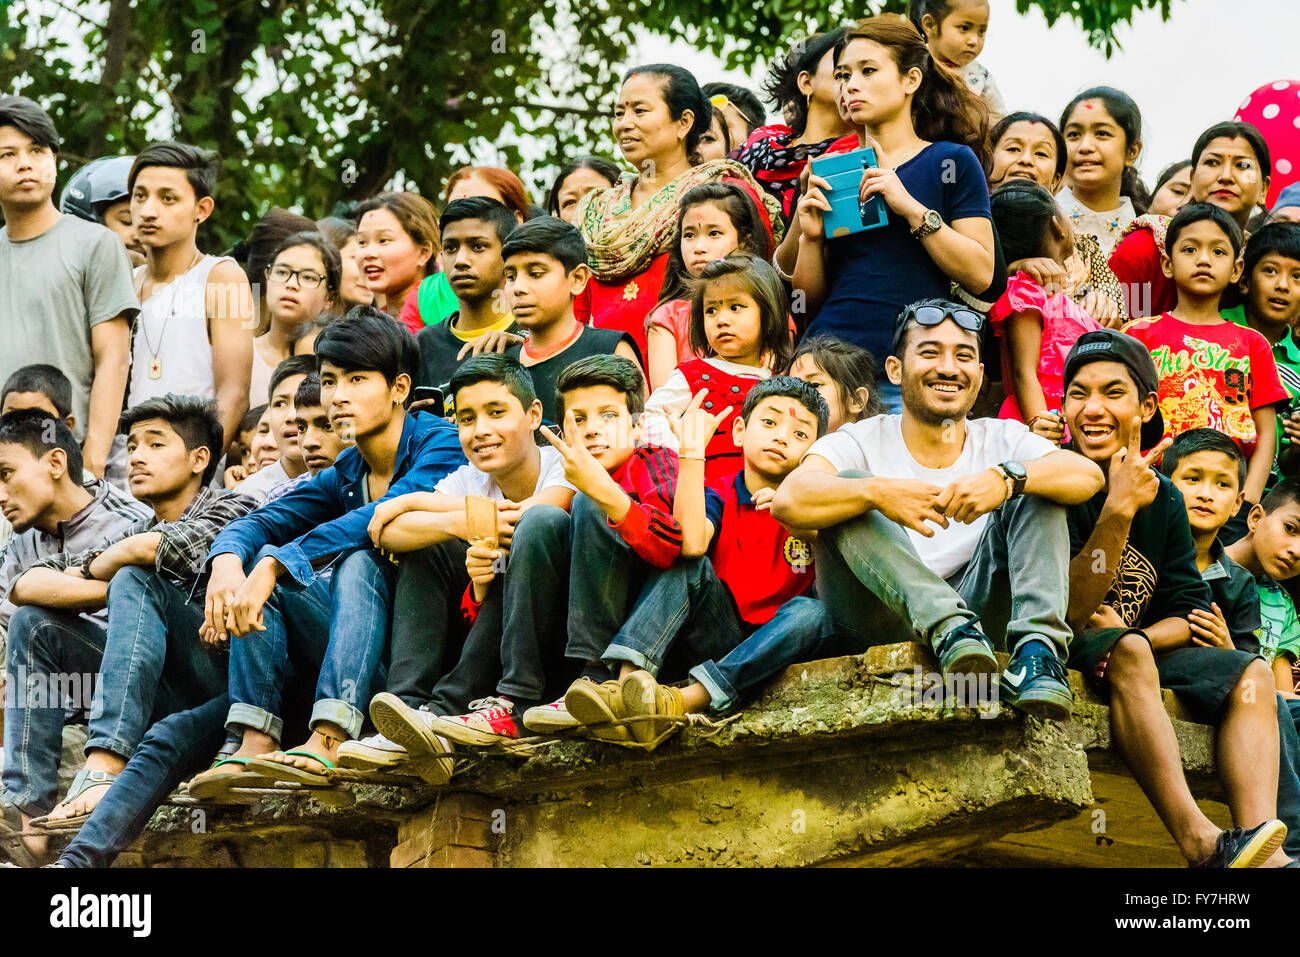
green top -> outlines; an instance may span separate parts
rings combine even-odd
[[[1300,654],[1300,622],[1290,597],[1282,586],[1268,578],[1257,579],[1260,601],[1261,628],[1257,633],[1260,640],[1260,653],[1271,664],[1279,655],[1294,664]]]
[[[1300,347],[1292,335],[1288,335],[1272,347],[1272,351],[1280,378],[1292,401],[1292,409],[1300,408]],[[1222,318],[1243,327],[1250,327],[1245,315],[1244,304],[1232,308],[1220,310]],[[1279,414],[1277,427],[1278,433],[1278,456],[1289,447],[1282,428],[1282,414]]]
[[[458,301],[450,286],[446,273],[438,272],[421,281],[417,289],[419,317],[425,326],[433,326],[442,322],[459,308]]]

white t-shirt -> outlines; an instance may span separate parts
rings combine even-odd
[[[805,454],[823,456],[838,470],[864,470],[878,477],[925,481],[943,488],[962,476],[974,474],[1007,461],[1027,462],[1057,450],[1057,445],[1031,432],[1023,423],[1012,420],[985,418],[966,420],[966,438],[961,454],[951,466],[940,469],[926,468],[917,463],[906,446],[901,431],[901,414],[882,415],[843,425],[840,429],[817,440]],[[934,525],[935,535],[930,539],[910,529],[906,530],[924,564],[945,580],[964,567],[971,559],[987,519],[986,513],[968,525],[951,521],[946,529]]]
[[[469,463],[444,476],[435,487],[436,492],[454,496],[481,496],[497,501],[505,501],[506,497],[492,476]],[[538,479],[532,495],[536,495],[546,488],[559,487],[576,491],[575,487],[564,479],[564,459],[554,447],[547,446],[538,450],[541,457]]]
[[[264,500],[271,490],[292,480],[279,460],[270,465],[263,467],[251,476],[236,485],[233,490],[237,493],[251,496]]]

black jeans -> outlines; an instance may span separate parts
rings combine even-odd
[[[403,556],[396,580],[387,689],[414,709],[426,705],[449,664],[455,661],[466,640],[466,626],[461,611],[461,601],[469,582],[465,564],[467,544],[460,539],[451,539]]]

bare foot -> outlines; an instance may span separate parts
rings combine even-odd
[[[276,747],[276,743],[274,739],[262,733],[249,731],[245,733],[240,749],[226,758],[245,758],[249,759],[264,755],[267,751]],[[247,770],[240,763],[224,763],[199,773],[190,780],[187,787],[213,776],[222,776]]]
[[[291,750],[308,752],[326,759],[332,764],[337,764],[338,750],[342,743],[349,739],[339,731],[337,735],[329,731],[321,730],[313,733],[305,743]],[[273,751],[259,755],[259,758],[271,762],[293,766],[309,772],[323,773],[329,770],[329,766],[320,761],[301,754],[289,754],[285,752]]]
[[[66,800],[55,808],[47,818],[51,822],[63,820],[80,815],[91,813],[110,787],[111,782],[104,784],[95,784],[88,787],[76,798],[70,801]],[[110,752],[95,748],[86,759],[85,770],[102,771],[112,774],[120,774],[126,763],[124,759]]]

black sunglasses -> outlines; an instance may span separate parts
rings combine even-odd
[[[933,327],[950,318],[957,323],[959,327],[978,336],[982,335],[986,320],[983,314],[968,309],[947,307],[933,304],[918,303],[907,307],[896,325],[892,351],[897,355],[898,347],[908,326],[913,322],[924,327]]]

